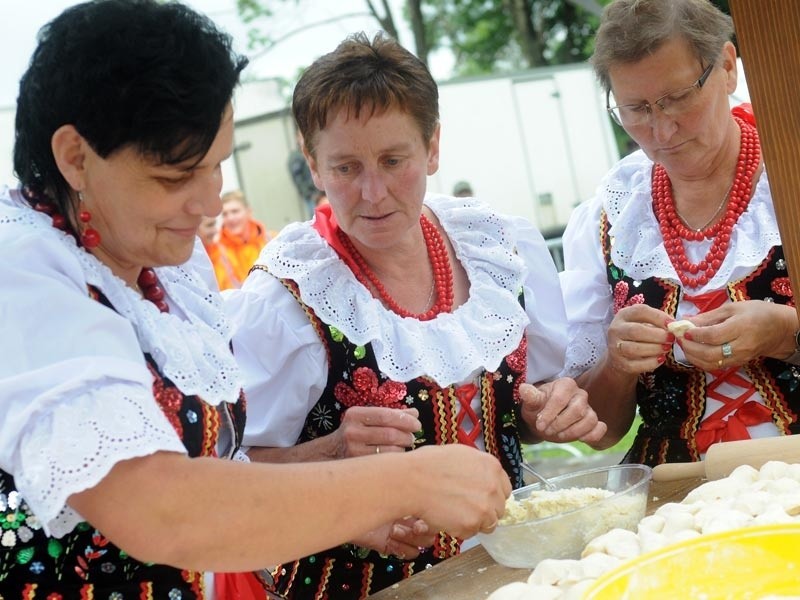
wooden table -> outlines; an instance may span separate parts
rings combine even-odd
[[[457,556],[447,560],[398,584],[370,596],[370,600],[478,600],[486,597],[492,592],[503,585],[516,581],[526,581],[532,569],[515,569],[504,567],[496,563],[480,545]],[[688,492],[700,485],[704,480],[700,479],[685,479],[672,482],[652,482],[648,502],[647,514],[651,514],[660,506],[669,502],[681,502]]]

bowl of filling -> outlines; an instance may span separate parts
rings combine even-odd
[[[549,558],[561,559],[566,558],[577,559],[588,542],[594,538],[615,528],[634,530],[645,515],[652,471],[649,466],[637,464],[623,464],[580,471],[549,478],[553,489],[548,489],[541,483],[526,486],[514,491],[506,502],[505,512],[494,531],[489,534],[478,533],[478,539],[493,559],[500,564],[508,567],[533,569],[540,561]]]

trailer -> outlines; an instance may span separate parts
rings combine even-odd
[[[603,174],[619,159],[619,153],[603,96],[588,63],[551,67],[545,67],[514,74],[451,80],[439,83],[441,132],[440,169],[429,181],[429,190],[450,194],[456,182],[463,180],[469,182],[476,197],[487,202],[501,212],[526,217],[544,231],[557,231],[565,226],[573,207],[592,195]]]

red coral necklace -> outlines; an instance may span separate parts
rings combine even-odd
[[[375,291],[380,299],[390,310],[403,317],[411,317],[424,321],[434,319],[438,314],[452,311],[454,297],[453,288],[453,275],[446,246],[442,237],[437,228],[425,215],[421,215],[420,222],[429,258],[433,272],[436,301],[426,312],[419,314],[413,313],[403,308],[390,296],[381,282],[352,243],[349,237],[340,229],[337,232],[338,237],[353,259],[358,269],[354,274],[359,281],[366,287]]]
[[[735,116],[741,131],[741,140],[734,181],[728,194],[727,208],[723,217],[719,221],[700,230],[693,230],[684,224],[676,210],[670,179],[664,167],[659,164],[654,165],[652,176],[652,190],[654,211],[659,224],[666,251],[684,287],[695,288],[704,286],[718,271],[728,252],[732,230],[741,215],[746,209],[750,200],[754,175],[760,163],[761,151],[758,134],[755,127]],[[697,263],[691,262],[687,256],[683,241],[700,241],[704,239],[714,240],[704,259]]]
[[[71,234],[77,240],[78,244],[93,247],[99,244],[99,236],[94,232],[97,239],[77,235],[68,229],[66,218],[60,214],[55,204],[45,195],[26,186],[21,189],[23,195],[35,210],[51,217],[53,227]],[[165,293],[159,282],[154,269],[146,267],[141,270],[137,282],[143,297],[153,303],[162,312],[169,312],[169,307],[165,299]],[[88,219],[82,211],[78,217],[85,223]]]

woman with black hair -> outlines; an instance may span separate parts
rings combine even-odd
[[[230,351],[230,331],[218,297],[204,282],[214,276],[196,232],[203,218],[220,212],[221,165],[233,146],[232,92],[247,61],[232,52],[229,39],[204,18],[180,4],[141,0],[100,0],[71,7],[45,27],[19,90],[14,165],[22,187],[0,190],[0,309],[4,334],[0,340],[0,596],[7,598],[211,598],[203,572],[246,572],[353,539],[392,520],[410,516],[463,536],[494,527],[511,487],[497,459],[464,447],[435,448],[407,455],[389,454],[323,464],[285,465],[249,464],[239,451],[245,409],[238,368]],[[389,479],[406,483],[390,493]],[[386,536],[387,549],[400,552],[392,539]],[[250,596],[267,597],[258,584]],[[218,590],[218,597],[234,597],[232,592]]]

